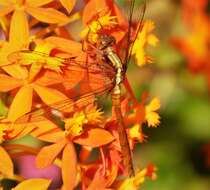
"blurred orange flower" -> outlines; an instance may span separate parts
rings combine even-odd
[[[190,70],[195,73],[202,73],[207,77],[209,90],[210,88],[210,47],[209,49],[210,33],[209,35],[210,22],[208,14],[207,14],[205,9],[207,5],[207,1],[205,0],[200,0],[195,2],[188,0],[183,0],[182,3],[183,18],[187,27],[188,31],[188,35],[184,37],[175,37],[172,39],[172,43],[176,48],[180,50],[185,57],[186,57],[188,64]]]

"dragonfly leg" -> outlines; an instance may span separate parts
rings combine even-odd
[[[89,40],[90,33],[91,29],[89,25],[88,26],[89,29],[84,41],[82,43],[82,51],[86,52],[87,50],[84,48],[86,47],[85,44],[86,42],[91,43]]]

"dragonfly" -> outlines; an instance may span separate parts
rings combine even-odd
[[[74,57],[70,58],[51,57],[51,58],[60,60],[67,65],[67,71],[72,74],[68,76],[75,76],[71,73],[83,73],[84,77],[80,81],[78,86],[81,87],[77,91],[72,93],[71,88],[69,88],[71,93],[68,99],[57,102],[51,105],[46,105],[32,111],[17,119],[17,123],[29,121],[31,122],[36,121],[40,118],[43,118],[43,115],[47,116],[52,113],[52,109],[57,110],[61,112],[65,112],[67,108],[74,106],[81,107],[90,103],[94,99],[93,97],[105,94],[106,93],[111,94],[112,104],[116,114],[116,118],[118,126],[119,139],[121,148],[123,163],[129,176],[131,177],[135,175],[132,157],[128,139],[121,109],[121,87],[126,75],[127,67],[131,57],[132,49],[139,32],[142,30],[144,17],[146,9],[146,1],[144,1],[140,12],[139,11],[135,19],[136,25],[134,33],[133,30],[133,25],[134,13],[137,9],[137,0],[129,0],[128,27],[124,40],[126,45],[123,57],[120,57],[114,49],[115,39],[113,36],[103,32],[103,28],[98,34],[97,43],[90,46],[100,52],[100,57],[94,62],[88,62],[80,61]],[[48,58],[49,55],[31,50],[22,50],[11,54],[9,59],[17,59],[24,55],[33,54],[43,59]],[[62,77],[61,83],[68,85],[68,80],[74,80],[70,77],[66,78],[64,73]]]

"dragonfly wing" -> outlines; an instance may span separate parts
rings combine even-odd
[[[112,90],[113,86],[113,85],[111,82],[110,84],[103,88],[96,89],[95,91],[87,93],[82,94],[84,95],[76,96],[71,96],[73,97],[50,105],[45,105],[38,109],[35,109],[17,119],[15,122],[17,124],[23,124],[34,123],[42,121],[46,119],[51,119],[53,115],[58,116],[62,113],[66,112],[66,110],[71,110],[72,112],[78,110],[79,110],[90,104],[94,103],[96,96],[100,96]]]
[[[31,112],[17,119],[16,123],[36,122],[44,119],[43,116],[48,117],[51,115],[53,115],[52,110],[60,112],[72,112],[94,102],[96,96],[101,95],[107,92],[111,91],[115,83],[115,71],[113,67],[107,63],[97,64],[90,63],[85,67],[80,67],[76,61],[72,61],[65,69],[62,73],[55,75],[60,75],[61,80],[55,85],[51,87],[61,91],[63,93],[69,98],[60,102],[56,102],[50,105],[46,105],[46,104],[39,109],[32,110]],[[45,80],[49,83],[51,79],[46,73],[45,76]],[[40,79],[39,86],[42,83]]]
[[[43,63],[52,62],[52,61],[60,63],[64,62],[64,59],[59,57],[52,57],[45,53],[35,51],[27,50],[19,50],[21,51],[16,51],[9,54],[7,58],[10,62],[11,64],[16,63],[24,65],[28,65],[33,63],[35,62],[39,62]]]
[[[87,71],[91,73],[101,72],[101,70],[107,70],[110,72],[112,69],[110,65],[108,64],[102,64],[92,60],[86,52],[81,52],[81,54],[76,57],[71,57],[65,58],[57,56],[51,56],[48,54],[41,52],[29,50],[19,50],[21,51],[16,51],[9,54],[7,58],[10,62],[12,64],[17,63],[25,65],[27,65],[31,64],[35,62],[47,63],[54,62],[56,65],[56,61],[60,66],[62,62],[64,66],[68,66],[68,70],[76,71],[81,70],[89,70]],[[64,52],[63,54],[60,55],[64,55]],[[97,70],[100,69],[99,71]]]
[[[127,65],[128,64],[131,57],[133,46],[137,38],[139,33],[142,31],[143,27],[143,23],[146,10],[146,0],[143,0],[143,2],[141,6],[141,11],[137,15],[135,19],[137,24],[137,26],[135,30],[134,37],[133,35],[132,40],[129,40],[130,46],[127,51],[129,51],[125,54],[127,54],[126,59],[124,63]],[[130,25],[133,23],[129,21],[129,25]],[[130,26],[129,28],[131,28]]]
[[[128,11],[127,9],[126,14],[128,21],[128,29],[124,38],[121,42],[120,47],[124,47],[122,48],[120,48],[119,52],[118,52],[125,66],[126,67],[130,60],[131,55],[132,51],[133,45],[137,37],[139,32],[142,30],[144,17],[146,9],[146,0],[142,0],[140,1],[136,0],[133,0],[129,1],[129,5],[126,5],[127,8],[128,6]],[[136,25],[136,27],[133,26]]]

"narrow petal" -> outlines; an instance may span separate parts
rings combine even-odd
[[[77,159],[75,149],[73,144],[72,143],[68,143],[64,149],[62,159],[62,174],[64,189],[69,190],[73,190],[76,184],[77,170]]]
[[[155,126],[159,125],[160,121],[160,115],[159,117],[158,113],[154,112],[157,111],[159,108],[160,110],[160,100],[157,98],[155,98],[149,103],[150,104],[146,106],[146,119],[148,123],[148,126],[151,127],[157,127]]]
[[[146,106],[148,112],[149,111],[155,111],[159,109],[160,107],[160,102],[159,98],[155,97],[156,98],[153,98],[151,102],[150,101],[149,105]]]
[[[18,92],[14,98],[12,103],[9,109],[8,115],[8,119],[11,121],[15,121],[17,119],[30,111],[31,111],[32,101],[32,94],[33,90],[31,86],[23,86]]]
[[[109,143],[114,140],[114,137],[107,131],[101,128],[94,128],[92,129],[91,129],[82,134],[80,137],[74,139],[74,142],[79,144],[81,145],[93,147],[98,147]]]
[[[60,1],[63,6],[64,8],[65,6],[65,8],[68,12],[69,14],[71,12],[76,2],[76,0],[60,0]]]
[[[82,44],[72,40],[68,40],[64,38],[59,37],[55,37],[51,36],[53,37],[49,37],[45,40],[50,43],[51,43],[61,50],[65,52],[67,52],[74,55],[76,53],[78,53],[82,51]]]
[[[0,17],[4,16],[8,14],[14,10],[13,6],[6,6],[4,7],[0,7]]]
[[[49,142],[53,142],[53,143],[57,142],[61,140],[65,137],[65,133],[63,131],[59,131],[57,132],[51,132],[50,134],[50,132],[46,134],[41,135],[37,137],[38,139],[44,141]]]
[[[30,134],[36,127],[36,126],[28,124],[27,125],[27,126],[23,124],[23,129],[20,133],[15,136],[15,139],[18,139],[25,136],[26,135]]]
[[[26,0],[26,5],[32,7],[37,7],[45,5],[53,1],[54,0]]]
[[[13,52],[18,50],[19,48],[14,45],[16,44],[7,43],[9,42],[3,41],[5,42],[1,44],[0,55],[1,59],[0,60],[0,66],[3,66],[11,64],[12,63],[8,60],[8,56]]]
[[[51,182],[51,180],[45,179],[38,178],[34,179],[30,179],[26,180],[19,184],[14,188],[11,189],[13,190],[24,190],[28,189],[33,190],[47,190]]]
[[[26,10],[27,12],[38,20],[44,22],[54,24],[59,23],[63,23],[68,22],[68,17],[67,17],[62,13],[54,9],[50,8],[40,8],[28,7]]]
[[[12,2],[9,0],[0,0],[0,5],[7,6],[5,5],[10,5]]]
[[[106,1],[104,0],[99,0],[101,1],[96,0],[92,0],[87,3],[83,12],[83,24],[87,24],[92,18],[92,17],[96,15],[97,12],[98,14],[98,10],[106,10],[108,8],[107,5]]]
[[[46,134],[49,132],[53,133],[52,132],[53,130],[53,132],[57,129],[59,129],[59,127],[49,120],[48,120],[43,117],[43,120],[38,121],[36,122],[32,122],[32,124],[36,126],[36,130],[31,134],[36,137],[37,137],[41,135]]]
[[[16,10],[13,14],[11,21],[9,37],[9,41],[14,44],[18,45],[20,47],[27,47],[27,45],[29,41],[29,27],[27,18],[25,12],[22,10]]]
[[[58,155],[64,147],[66,143],[66,141],[64,140],[51,145],[43,147],[39,153],[38,154],[36,158],[36,166],[39,168],[44,168],[50,166],[54,161]]]
[[[46,105],[51,105],[55,103],[60,102],[64,100],[67,100],[68,98],[68,97],[64,95],[64,94],[59,91],[55,89],[44,87],[38,85],[34,85],[34,89],[40,97],[44,103],[48,104]]]
[[[22,81],[16,79],[3,74],[0,74],[0,81],[3,81],[1,82],[0,83],[0,91],[2,92],[6,92],[18,87],[21,86]]]
[[[19,65],[10,65],[2,67],[3,70],[13,77],[17,79],[26,79],[28,76],[28,72],[27,68],[23,67],[22,67]]]
[[[13,164],[11,159],[8,153],[0,146],[0,160],[1,158],[0,165],[0,173],[7,176],[12,176],[14,172],[13,170],[14,170]]]

